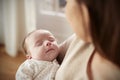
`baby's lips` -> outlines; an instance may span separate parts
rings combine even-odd
[[[50,49],[49,49],[45,52],[48,53],[50,51],[55,50],[52,48]]]

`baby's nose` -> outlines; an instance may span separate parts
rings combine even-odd
[[[51,44],[50,40],[49,42],[48,40],[46,43],[46,46],[50,46]]]

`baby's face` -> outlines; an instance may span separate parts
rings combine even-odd
[[[38,30],[36,31],[29,36],[26,40],[26,44],[27,46],[28,52],[30,52],[32,58],[34,59],[43,60],[50,61],[54,60],[57,56],[59,52],[58,46],[57,42],[55,38],[49,31],[43,30]]]

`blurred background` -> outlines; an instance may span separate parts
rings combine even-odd
[[[60,43],[63,41],[73,33],[73,32],[70,26],[66,20],[64,12],[65,0],[0,0],[0,80],[15,80],[15,75],[16,71],[19,66],[25,59],[25,57],[22,51],[21,46],[23,40],[25,36],[26,35],[33,30],[38,29],[45,29],[49,30],[55,35],[58,40],[58,43]]]

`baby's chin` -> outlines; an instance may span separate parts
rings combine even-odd
[[[51,61],[55,60],[58,54],[59,53],[54,52],[56,53],[49,53],[48,58],[46,58],[50,61]]]

